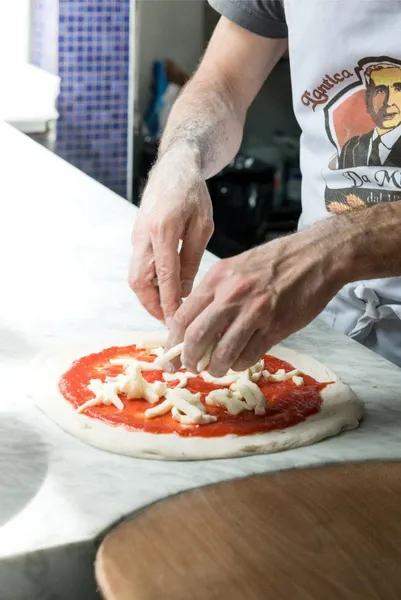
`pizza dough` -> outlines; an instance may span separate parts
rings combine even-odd
[[[176,434],[156,434],[129,430],[121,426],[114,426],[78,413],[59,391],[58,384],[61,375],[70,368],[71,364],[80,357],[97,352],[107,347],[133,344],[142,345],[164,345],[167,336],[159,332],[134,332],[127,334],[112,334],[55,348],[38,356],[31,365],[29,381],[31,385],[30,395],[38,407],[63,429],[82,441],[107,451],[141,458],[179,460],[224,458],[276,452],[311,444],[339,433],[344,430],[356,428],[363,415],[363,402],[325,366],[312,358],[280,346],[275,347],[267,353],[290,363],[295,367],[319,381],[336,381],[321,392],[323,402],[320,411],[298,424],[288,428],[269,432],[242,436],[230,435],[219,437],[183,437]]]

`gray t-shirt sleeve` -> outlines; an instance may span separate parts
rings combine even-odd
[[[219,13],[235,23],[256,34],[269,38],[287,38],[288,34],[284,11],[283,0],[208,0],[209,4]]]

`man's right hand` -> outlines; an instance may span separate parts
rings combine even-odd
[[[152,171],[148,181],[134,227],[132,236],[133,252],[130,267],[129,284],[145,308],[156,318],[165,322],[167,326],[181,303],[181,298],[188,296],[192,289],[194,279],[197,273],[202,256],[213,231],[212,205],[206,184],[201,175],[195,153],[187,148],[175,147],[167,151],[158,161]],[[182,240],[180,252],[178,249],[180,240]],[[158,288],[154,285],[157,277]]]

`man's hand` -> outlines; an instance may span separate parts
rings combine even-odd
[[[188,152],[186,148],[178,147],[167,152],[161,157],[151,173],[134,227],[132,239],[133,249],[129,278],[130,285],[146,309],[155,317],[168,325],[181,303],[181,298],[189,295],[203,254],[213,231],[212,206],[206,184],[196,163],[194,152]],[[178,248],[180,239],[183,243],[179,252]],[[158,282],[158,288],[153,284],[156,277]]]
[[[251,366],[270,348],[294,332],[305,326],[319,314],[328,302],[345,283],[340,241],[336,242],[334,219],[316,225],[305,231],[272,242],[246,252],[238,256],[220,261],[207,275],[176,313],[170,327],[169,346],[184,340],[183,365],[195,373],[197,363],[211,345],[216,344],[207,370],[214,376],[223,376],[229,369],[242,370]]]

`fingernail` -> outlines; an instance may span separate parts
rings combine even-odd
[[[165,319],[165,323],[168,329],[170,329],[172,321],[172,317],[168,317]]]
[[[169,373],[173,373],[175,372],[174,365],[173,367],[172,363],[167,363],[166,368],[165,366],[165,371]]]

